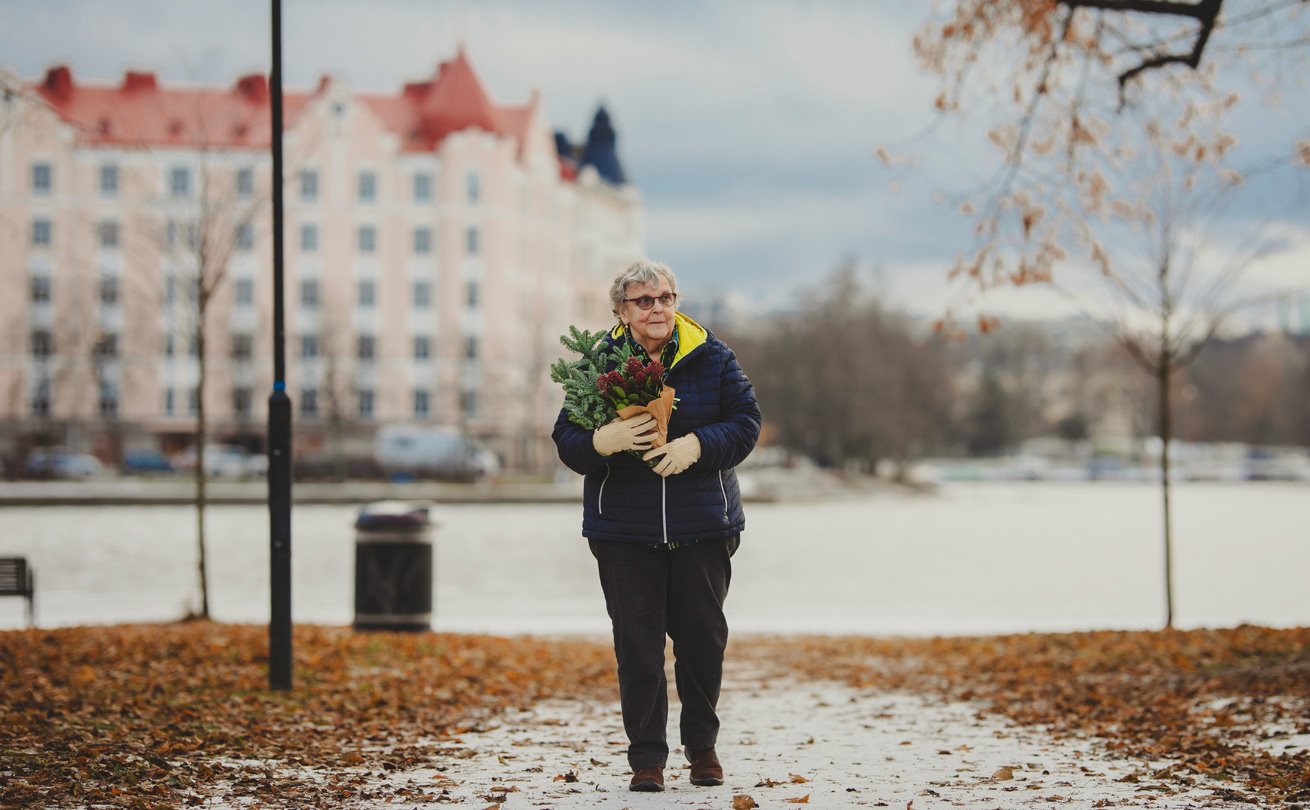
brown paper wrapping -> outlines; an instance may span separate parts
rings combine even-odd
[[[662,446],[667,442],[668,425],[674,405],[674,388],[665,385],[659,397],[645,405],[628,405],[617,412],[618,418],[625,419],[644,413],[649,413],[655,418],[657,434],[652,441],[651,446],[655,448]]]

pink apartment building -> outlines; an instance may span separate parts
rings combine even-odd
[[[325,76],[313,91],[285,94],[285,224],[288,387],[296,406],[297,451],[306,455],[366,454],[377,425],[398,422],[456,426],[486,441],[510,468],[545,469],[555,463],[549,433],[560,397],[546,369],[562,350],[556,338],[572,323],[599,329],[610,320],[606,285],[620,267],[644,253],[643,204],[618,163],[609,116],[599,110],[586,143],[575,146],[552,132],[537,94],[520,107],[495,105],[462,51],[430,77],[390,96],[356,93]],[[206,358],[205,411],[215,440],[261,445],[271,373],[270,96],[264,76],[244,76],[227,88],[165,87],[150,73],[128,72],[119,85],[80,84],[67,67],[55,67],[35,84],[12,83],[0,104],[0,410],[10,458],[37,439],[82,446],[111,461],[128,445],[175,450],[191,441],[202,350]],[[195,329],[203,298],[206,329]]]

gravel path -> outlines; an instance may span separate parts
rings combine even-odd
[[[630,793],[618,703],[546,702],[530,710],[498,717],[493,724],[463,735],[451,750],[451,764],[443,769],[394,775],[388,783],[423,787],[439,802],[479,808],[693,808],[786,807],[801,803],[816,807],[887,807],[914,810],[937,807],[1192,808],[1203,806],[1252,807],[1215,798],[1210,786],[1198,785],[1180,794],[1152,779],[1152,769],[1165,765],[1106,759],[1084,741],[1057,742],[1036,730],[1007,728],[997,719],[979,717],[974,707],[909,694],[854,690],[834,683],[766,683],[757,678],[738,678],[726,684],[720,707],[723,727],[718,748],[728,776],[724,787],[692,787],[678,749],[672,753],[663,794]],[[670,739],[676,740],[676,702],[671,697]],[[376,807],[412,806],[407,802]]]

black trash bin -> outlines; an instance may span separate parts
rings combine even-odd
[[[433,589],[433,526],[426,506],[386,500],[361,507],[356,523],[355,588],[355,629],[364,630],[425,631],[431,628]]]

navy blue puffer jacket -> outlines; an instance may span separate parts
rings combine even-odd
[[[657,544],[732,536],[742,531],[745,524],[739,487],[734,469],[752,450],[761,430],[761,416],[752,385],[729,348],[693,320],[679,313],[676,317],[678,332],[678,352],[666,373],[665,384],[674,388],[677,401],[667,432],[670,441],[694,431],[702,447],[699,460],[682,473],[661,479],[638,454],[624,452],[602,457],[593,447],[592,432],[570,422],[562,409],[552,432],[562,462],[584,476],[583,535],[589,538]],[[625,339],[621,325],[608,338],[615,343]]]

